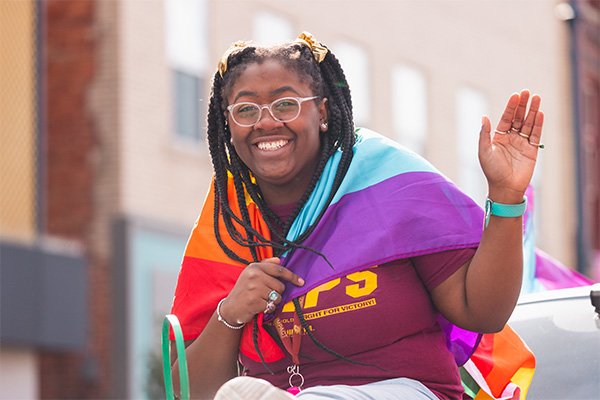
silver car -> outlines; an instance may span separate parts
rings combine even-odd
[[[527,398],[533,400],[537,399],[584,400],[591,399],[596,400],[600,399],[600,285],[548,291],[522,296],[509,322],[530,347],[536,358],[535,374]]]

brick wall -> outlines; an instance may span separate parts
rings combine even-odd
[[[93,172],[91,167],[90,158],[94,143],[92,120],[86,108],[86,94],[94,74],[95,48],[93,29],[94,1],[71,1],[51,0],[46,3],[47,18],[46,35],[46,77],[47,93],[46,100],[47,122],[47,233],[71,239],[81,240],[85,238],[87,224],[92,216],[92,206],[91,197],[93,182]]]
[[[110,320],[109,265],[105,257],[99,257],[94,250],[94,243],[91,239],[91,227],[97,217],[95,212],[94,191],[98,167],[93,160],[100,144],[97,139],[94,118],[89,105],[89,94],[96,75],[98,39],[96,32],[96,1],[49,0],[41,3],[45,10],[45,59],[42,67],[45,81],[46,143],[45,185],[46,197],[45,234],[67,240],[83,246],[88,262],[88,325],[89,339],[85,350],[80,353],[44,350],[39,353],[40,383],[40,397],[44,399],[69,398],[107,398],[110,390]]]

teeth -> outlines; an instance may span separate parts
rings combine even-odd
[[[265,150],[270,151],[276,150],[286,145],[289,141],[287,140],[277,140],[279,141],[267,142],[261,142],[257,143],[257,147],[261,150]]]

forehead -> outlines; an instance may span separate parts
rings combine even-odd
[[[230,102],[243,97],[248,98],[256,97],[257,98],[273,96],[281,94],[282,88],[286,88],[283,94],[294,94],[305,96],[312,93],[307,77],[288,67],[276,60],[270,59],[261,62],[255,62],[247,65],[232,84],[230,92],[228,96]]]

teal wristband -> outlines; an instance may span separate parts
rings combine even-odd
[[[518,217],[522,216],[525,212],[527,207],[527,199],[524,195],[522,202],[517,204],[505,204],[494,202],[488,198],[486,199],[485,208],[485,227],[488,226],[491,215],[502,217]]]

